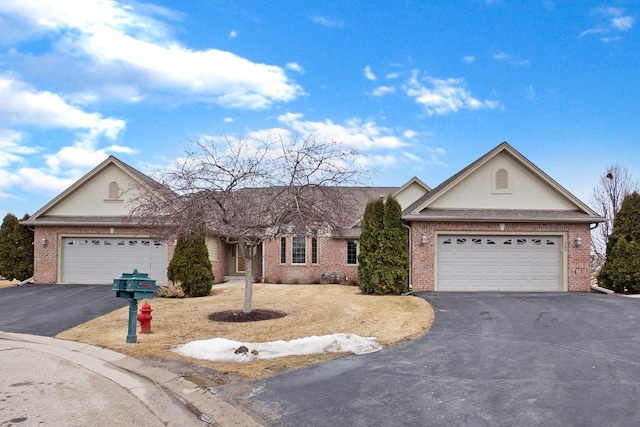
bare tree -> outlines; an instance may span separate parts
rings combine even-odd
[[[616,164],[608,167],[606,174],[602,175],[593,190],[591,202],[594,208],[599,214],[608,219],[592,231],[592,252],[595,258],[595,268],[601,267],[606,257],[606,250],[609,237],[612,231],[615,217],[626,195],[631,193],[637,190],[638,185],[632,175],[626,168]]]
[[[289,233],[302,233],[315,236],[320,231],[335,232],[345,227],[353,215],[354,203],[337,187],[358,183],[366,171],[356,165],[357,153],[337,142],[324,140],[314,134],[291,141],[280,139],[261,141],[250,138],[200,141],[170,168],[160,172],[154,192],[142,192],[132,209],[132,216],[140,218],[162,230],[165,238],[170,235],[183,237],[209,232],[225,237],[229,243],[237,243],[245,262],[245,295],[243,313],[251,313],[253,281],[252,261],[258,245],[265,240]]]

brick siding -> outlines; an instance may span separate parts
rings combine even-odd
[[[34,282],[40,284],[54,284],[59,282],[59,269],[61,250],[59,246],[62,237],[73,236],[129,237],[134,238],[150,238],[149,229],[141,227],[94,227],[76,226],[53,227],[37,226],[34,231]],[[222,282],[223,278],[227,273],[226,252],[226,245],[221,245],[220,260],[216,262],[212,260],[212,269],[214,273],[216,283]],[[167,253],[166,266],[173,256],[175,248],[172,241],[166,243]],[[47,245],[43,246],[40,241],[46,237]]]
[[[457,231],[467,234],[478,232],[491,232],[497,235],[521,232],[535,233],[562,232],[564,239],[564,247],[568,249],[567,260],[567,287],[569,291],[579,291],[588,292],[590,288],[590,239],[589,224],[550,224],[506,223],[502,231],[498,223],[432,222],[413,222],[411,226],[412,232],[412,286],[415,291],[426,291],[434,289],[435,279],[435,233],[443,231]],[[318,237],[318,264],[311,264],[311,238],[307,238],[306,264],[291,264],[291,237],[287,237],[286,253],[286,263],[280,264],[280,239],[272,239],[264,242],[265,282],[288,284],[319,283],[323,274],[335,272],[342,277],[347,276],[347,283],[357,284],[357,265],[347,265],[347,239]],[[111,227],[48,227],[40,226],[35,228],[34,265],[34,283],[50,284],[58,282],[59,257],[61,252],[58,245],[62,236],[76,235],[115,237],[150,237],[146,228],[114,227],[112,232]],[[216,283],[220,283],[229,272],[230,245],[220,244],[219,261],[211,261]],[[175,247],[170,241],[167,245],[167,266],[173,254]],[[582,238],[582,246],[576,249],[574,243],[577,237]],[[423,233],[427,236],[427,244],[422,246],[420,240]],[[47,246],[40,245],[42,238],[47,238]],[[263,272],[256,270],[253,276],[260,276]]]
[[[563,247],[568,250],[567,263],[567,291],[590,292],[590,244],[591,240],[589,224],[543,224],[521,223],[505,223],[502,231],[499,223],[453,222],[413,222],[411,226],[412,232],[412,285],[414,291],[430,291],[435,289],[435,266],[436,232],[449,231],[458,231],[465,234],[471,234],[479,232],[488,232],[505,235],[526,232],[534,234],[563,232],[564,242]],[[576,248],[574,243],[577,236],[583,240],[581,248]],[[424,233],[428,237],[426,246],[421,246],[421,237]]]
[[[347,276],[347,283],[357,283],[357,265],[347,265],[347,240],[327,237],[318,237],[318,264],[311,264],[311,237],[307,238],[306,251],[306,264],[291,264],[291,237],[286,237],[286,263],[280,264],[280,238],[265,241],[265,281],[272,283],[307,284],[312,283],[320,283],[322,274],[336,272],[342,277]]]

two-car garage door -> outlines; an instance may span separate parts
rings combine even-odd
[[[61,283],[106,284],[112,283],[114,278],[120,277],[124,273],[131,273],[135,268],[141,273],[146,273],[160,285],[166,283],[166,262],[167,254],[164,242],[141,238],[65,237],[62,240],[62,260]]]
[[[443,291],[563,291],[563,275],[562,236],[510,236],[438,235],[437,268],[437,290]]]

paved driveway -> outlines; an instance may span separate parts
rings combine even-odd
[[[24,286],[4,288],[0,289],[0,331],[49,336],[54,336],[63,331],[128,304],[128,300],[123,298],[116,298],[115,292],[111,290],[111,286],[101,285],[37,285],[29,284]]]
[[[584,294],[455,294],[437,294],[432,302],[437,318],[430,332],[420,340],[395,348],[368,355],[350,357],[245,385],[226,386],[215,391],[235,401],[270,425],[297,426],[640,426],[640,300],[622,297]]]

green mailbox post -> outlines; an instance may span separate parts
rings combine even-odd
[[[128,334],[126,338],[127,343],[137,343],[136,325],[137,305],[139,299],[152,299],[156,291],[156,281],[149,278],[147,273],[139,273],[137,269],[133,269],[133,273],[123,273],[121,277],[113,280],[113,285],[112,290],[116,292],[117,297],[129,299],[129,307]]]

